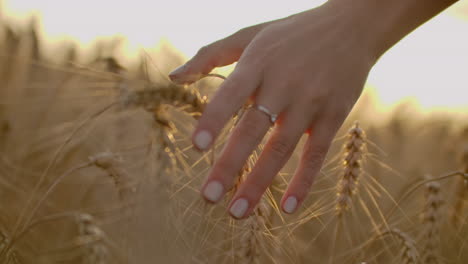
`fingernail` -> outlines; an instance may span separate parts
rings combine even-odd
[[[213,139],[213,138],[209,132],[205,130],[201,130],[203,131],[200,131],[195,135],[194,142],[197,148],[201,149],[199,150],[204,150],[208,148],[208,147],[211,143]]]
[[[180,74],[182,74],[185,70],[186,72],[186,64],[182,65],[177,68],[170,73],[169,72],[169,77],[171,77],[171,79],[175,77]]]
[[[297,199],[293,196],[289,196],[286,200],[283,205],[283,209],[286,213],[290,214],[294,212],[296,208],[297,204]]]
[[[242,218],[246,212],[248,208],[248,202],[246,199],[242,198],[240,199],[239,199],[232,205],[230,209],[230,213],[235,217],[238,218]]]
[[[223,186],[220,182],[216,181],[211,181],[213,182],[208,183],[205,188],[203,193],[205,198],[210,201],[213,202],[219,202],[217,201],[221,198],[223,191]]]

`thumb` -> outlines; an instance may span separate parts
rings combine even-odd
[[[169,76],[172,81],[178,84],[183,84],[192,83],[198,80],[203,76],[211,72],[214,68],[228,65],[237,61],[240,57],[245,49],[260,30],[264,28],[269,23],[265,23],[243,29],[228,37],[217,41],[201,48],[193,58],[183,65],[177,68],[170,73]]]

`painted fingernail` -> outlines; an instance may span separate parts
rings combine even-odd
[[[179,75],[185,72],[186,70],[186,64],[185,64],[183,65],[182,65],[177,68],[170,73],[169,72],[169,77],[172,79],[176,79],[177,75]]]
[[[286,213],[290,214],[294,212],[296,208],[297,204],[297,199],[293,196],[289,196],[286,200],[283,205],[283,209]]]
[[[236,218],[242,218],[246,212],[248,208],[249,205],[247,200],[243,198],[239,199],[232,205],[230,209],[230,213]]]
[[[218,202],[222,195],[223,191],[223,186],[220,182],[216,181],[211,181],[213,182],[208,183],[205,188],[203,194],[206,199],[212,202]]]
[[[201,150],[206,150],[211,143],[213,139],[212,135],[207,131],[205,130],[201,130],[203,131],[200,131],[195,135],[194,142],[197,148],[198,148]]]

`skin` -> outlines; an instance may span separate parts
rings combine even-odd
[[[294,151],[300,138],[307,133],[307,139],[296,171],[281,201],[281,206],[286,213],[294,213],[306,197],[321,167],[332,140],[360,96],[369,72],[380,56],[407,34],[455,2],[454,0],[397,0],[393,1],[375,0],[331,0],[322,6],[285,18],[249,27],[200,49],[196,56],[170,74],[170,78],[177,83],[192,83],[215,68],[237,62],[235,69],[215,94],[199,121],[193,136],[194,146],[201,150],[207,150],[231,117],[249,100],[280,115],[256,165],[233,197],[229,206],[231,215],[236,218],[245,218],[251,213],[263,194]],[[211,170],[201,191],[208,201],[216,203],[233,186],[236,175],[252,152],[261,141],[272,125],[268,116],[252,106],[245,114],[232,133],[223,151]],[[220,193],[214,197],[207,194],[207,185],[213,182],[221,183]],[[247,201],[246,210],[240,214],[233,209],[233,204],[240,199]],[[294,197],[297,203],[285,208],[287,197]],[[201,132],[204,136],[204,145],[197,137]]]

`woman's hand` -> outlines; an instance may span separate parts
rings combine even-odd
[[[239,61],[234,71],[219,88],[200,119],[193,136],[193,143],[199,150],[207,150],[225,125],[242,106],[251,98],[255,106],[249,108],[233,131],[221,155],[214,165],[202,189],[204,198],[215,203],[233,186],[235,178],[252,152],[256,148],[272,125],[270,116],[258,107],[263,107],[273,114],[279,114],[274,129],[253,169],[234,196],[229,207],[230,214],[236,218],[243,218],[250,214],[274,178],[290,157],[302,135],[309,134],[300,163],[280,204],[284,212],[293,213],[304,200],[320,168],[335,135],[359,97],[368,74],[377,57],[365,25],[358,14],[331,4],[326,5],[283,19],[243,29],[233,35],[202,48],[194,58],[170,74],[172,80],[179,83],[189,83],[195,81],[215,68]]]

